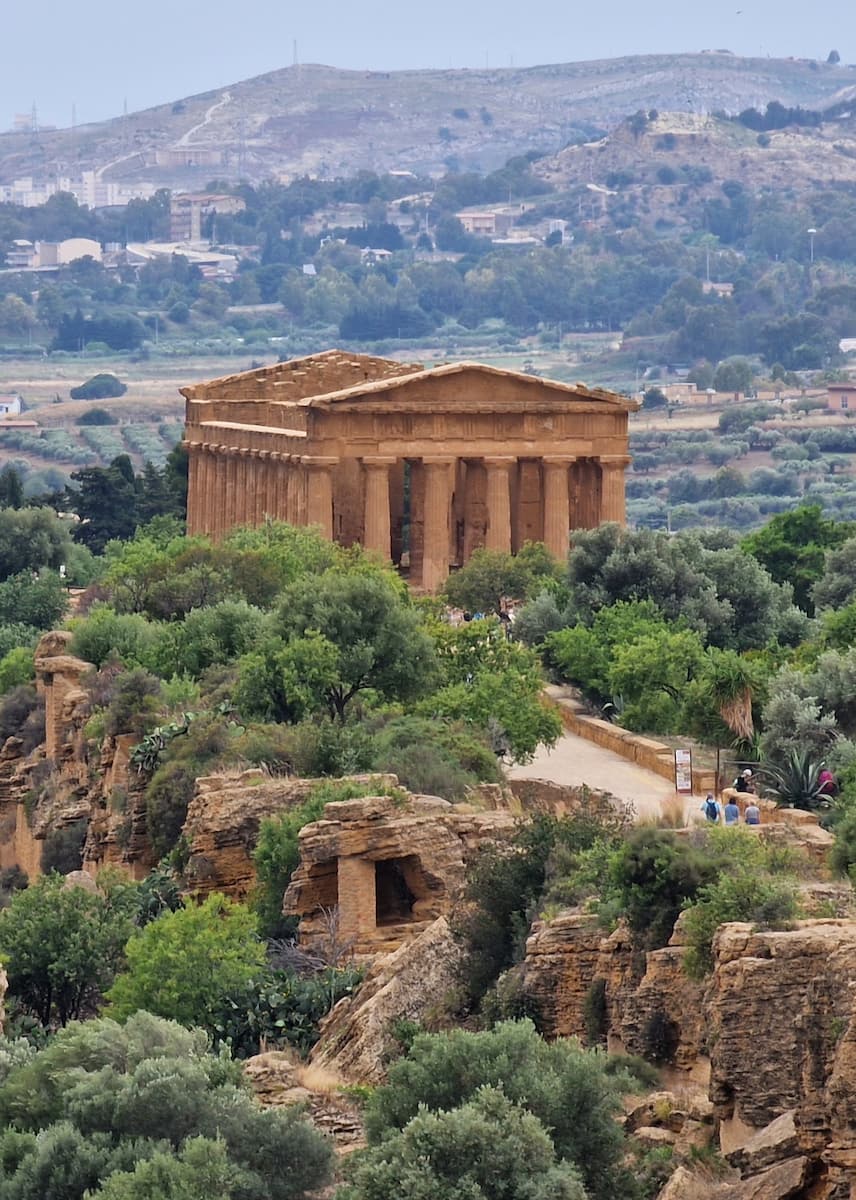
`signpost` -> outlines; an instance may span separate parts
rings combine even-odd
[[[693,789],[692,770],[692,754],[690,750],[676,749],[674,753],[675,783],[676,792],[683,794],[692,794]]]

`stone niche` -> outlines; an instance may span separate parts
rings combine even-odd
[[[510,811],[478,811],[466,805],[455,806],[437,797],[411,796],[402,799],[380,796],[330,803],[325,808],[323,819],[302,829],[299,840],[300,861],[284,899],[283,913],[300,918],[299,942],[308,949],[328,950],[332,941],[357,954],[374,954],[392,950],[450,911],[463,886],[467,859],[482,842],[509,836],[515,828],[515,817]]]

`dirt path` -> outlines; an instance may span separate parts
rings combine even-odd
[[[660,776],[626,760],[617,754],[571,733],[565,733],[551,751],[541,747],[530,765],[513,767],[508,773],[513,779],[544,779],[555,783],[572,786],[586,785],[611,792],[616,798],[633,803],[638,820],[660,816],[664,801],[672,801],[676,794],[671,784]],[[687,797],[685,803],[685,815],[695,815],[701,802],[699,797]]]

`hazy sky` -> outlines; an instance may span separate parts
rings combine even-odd
[[[823,57],[834,47],[845,62],[856,62],[856,27],[851,0],[591,0],[468,0],[432,0],[428,3],[392,3],[388,0],[179,0],[151,0],[130,4],[117,0],[32,0],[3,6],[0,21],[0,130],[11,126],[14,113],[28,112],[35,101],[40,122],[70,125],[73,103],[79,123],[120,114],[126,100],[130,111],[204,91],[292,63],[294,38],[300,60],[343,67],[383,69],[430,67],[522,66],[641,53],[726,48],[743,55]]]

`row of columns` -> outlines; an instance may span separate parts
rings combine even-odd
[[[318,525],[326,538],[333,538],[332,510],[333,504],[332,470],[339,459],[294,455],[275,451],[204,442],[189,444],[188,532],[218,538],[236,526],[261,524],[267,515],[297,525]]]
[[[339,458],[301,455],[203,442],[191,444],[190,484],[188,502],[188,531],[219,537],[235,526],[258,524],[268,515],[296,525],[314,525],[329,539],[333,539],[334,474]],[[423,457],[413,462],[421,467],[422,587],[435,591],[449,574],[452,502],[457,474],[457,457]],[[363,476],[362,545],[385,558],[390,558],[393,517],[390,501],[390,473],[400,460],[393,456],[364,456],[360,460]],[[543,540],[554,557],[564,558],[568,548],[571,470],[578,458],[558,455],[536,460],[540,467]],[[518,457],[496,456],[477,459],[485,471],[485,510],[484,543],[488,549],[505,552],[512,550],[512,470],[518,468]],[[599,469],[599,512],[593,513],[592,523],[625,521],[624,471],[629,459],[624,456],[599,456],[592,460]],[[417,498],[411,493],[411,523]]]

